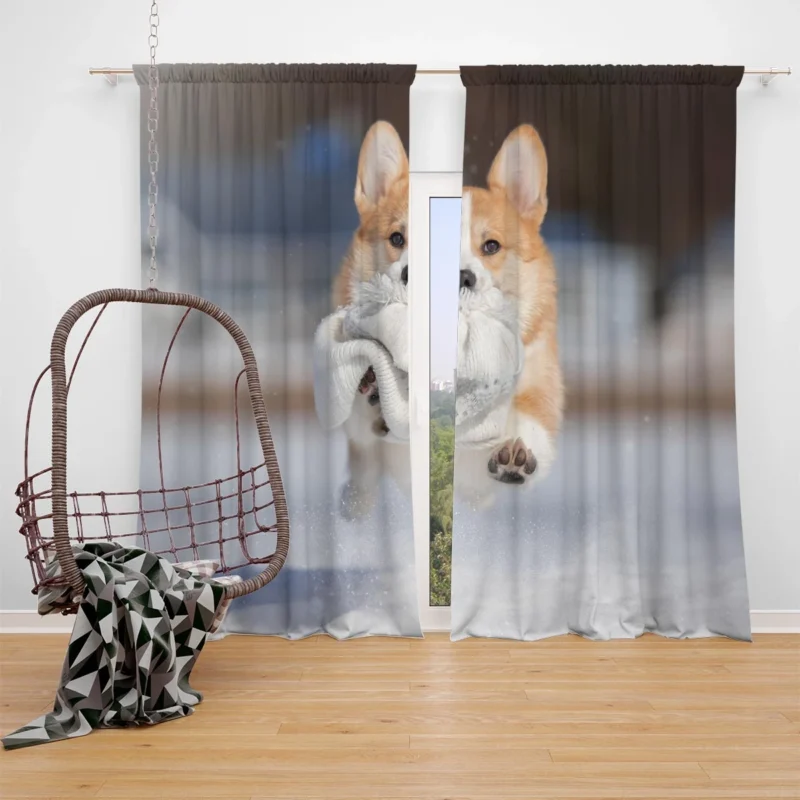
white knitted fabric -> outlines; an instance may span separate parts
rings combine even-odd
[[[359,285],[356,302],[333,313],[321,322],[315,335],[314,362],[314,389],[317,414],[323,426],[329,429],[339,427],[350,417],[362,377],[369,367],[373,366],[379,390],[381,412],[390,432],[386,438],[395,441],[409,441],[408,376],[409,354],[408,300],[407,287],[399,280],[396,269]],[[459,299],[456,416],[456,443],[468,447],[490,447],[504,440],[507,413],[524,361],[523,345],[517,333],[517,308],[483,275],[472,290],[462,289]]]
[[[338,310],[321,321],[315,335],[314,358],[314,390],[316,411],[323,427],[330,429],[339,427],[350,417],[361,380],[368,368],[373,366],[379,391],[381,412],[390,433],[385,438],[390,441],[409,441],[408,384],[409,338],[407,286],[391,273],[378,275],[359,285],[356,302]]]
[[[517,331],[518,323],[516,306],[505,298],[499,289],[492,286],[488,275],[478,276],[477,284],[472,290],[462,289],[459,298],[457,382],[456,397],[456,442],[459,446],[479,448],[494,446],[505,440],[508,411],[524,361],[524,348]]]

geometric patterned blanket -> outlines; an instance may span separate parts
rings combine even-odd
[[[112,542],[93,542],[74,547],[76,559],[87,586],[79,608],[66,655],[53,711],[1,739],[6,750],[86,735],[97,727],[117,727],[157,723],[191,714],[203,696],[189,686],[189,677],[209,632],[217,628],[228,603],[224,602],[224,584],[230,580],[208,580],[217,566],[212,562],[194,562],[190,565],[176,565],[138,548],[124,548]],[[59,587],[41,593],[38,612],[46,613],[65,590]],[[58,563],[54,560],[48,569],[57,575]]]

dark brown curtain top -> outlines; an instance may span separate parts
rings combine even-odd
[[[702,85],[738,87],[745,70],[740,66],[707,66],[703,65],[683,66],[668,65],[664,66],[597,65],[575,66],[550,65],[546,66],[509,65],[505,66],[461,66],[462,83],[467,87],[498,85]]]
[[[364,64],[162,64],[158,65],[160,83],[317,83],[330,84],[341,83],[382,84],[410,86],[415,77],[416,65]],[[148,65],[134,65],[134,74],[138,84],[144,86],[148,84]]]

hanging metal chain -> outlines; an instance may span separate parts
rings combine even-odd
[[[157,175],[159,162],[156,134],[158,127],[158,96],[159,78],[156,63],[156,52],[158,44],[158,29],[159,23],[158,4],[154,0],[151,5],[150,16],[149,44],[150,56],[149,77],[150,99],[147,121],[147,129],[149,133],[148,156],[150,179],[148,191],[149,219],[148,229],[151,252],[149,274],[149,287],[154,290],[158,271],[157,266],[157,249],[158,229],[156,219],[156,209],[158,197]]]

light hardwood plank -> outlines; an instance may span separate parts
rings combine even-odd
[[[800,757],[800,749],[796,746],[779,747],[773,746],[764,747],[740,746],[732,742],[715,747],[700,742],[693,746],[675,747],[664,747],[657,743],[651,743],[649,747],[644,746],[634,747],[602,746],[598,744],[594,747],[582,746],[567,748],[551,747],[549,751],[554,762],[595,762],[599,763],[618,762],[688,762],[701,759],[705,762],[735,762],[739,764],[755,762],[788,762],[796,766]]]
[[[590,789],[611,788],[630,797],[628,790],[643,787],[694,789],[696,799],[702,790],[711,784],[709,777],[698,764],[646,764],[608,765],[588,764],[580,765],[531,762],[524,769],[491,771],[483,769],[451,771],[421,768],[411,771],[386,771],[381,774],[339,774],[332,776],[323,770],[312,772],[295,772],[251,771],[232,780],[226,775],[213,775],[201,788],[206,797],[239,797],[257,794],[263,797],[294,795],[295,798],[336,798],[342,800],[357,800],[378,795],[383,798],[412,797],[422,800],[455,797],[501,798],[529,798],[533,789],[572,782]],[[140,783],[143,798],[157,792],[173,798],[196,797],[200,787],[179,774],[154,776],[144,775]],[[121,776],[113,776],[105,782],[96,796],[106,798],[130,794],[130,788]]]
[[[650,752],[657,752],[679,749],[691,749],[706,752],[711,749],[738,751],[744,749],[755,751],[764,751],[774,749],[793,749],[796,756],[800,747],[800,736],[790,733],[766,733],[756,734],[736,733],[680,734],[655,732],[635,733],[618,733],[599,728],[597,730],[585,729],[570,733],[548,733],[519,735],[457,734],[433,734],[411,735],[409,747],[416,750],[457,748],[463,750],[483,751],[497,748],[507,750],[535,748],[549,748],[552,755],[570,749],[584,749],[588,751],[644,750]],[[761,761],[775,760],[762,756]],[[594,760],[589,753],[586,761]],[[637,756],[630,760],[641,760]]]
[[[736,785],[747,785],[765,786],[769,784],[775,784],[788,787],[800,787],[800,763],[796,758],[791,762],[765,760],[759,763],[750,762],[744,763],[715,763],[703,761],[700,765],[708,775],[712,782]]]

